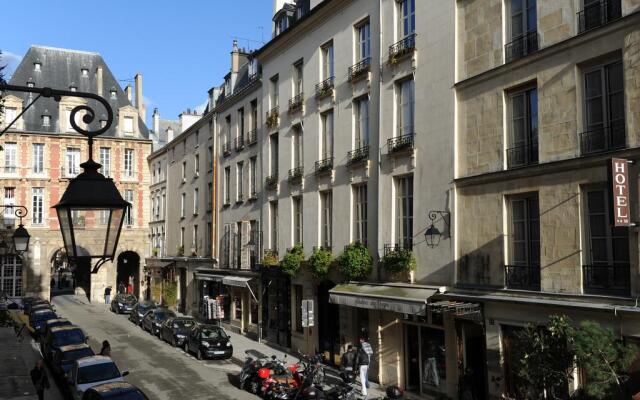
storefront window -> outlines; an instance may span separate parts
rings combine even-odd
[[[445,336],[443,330],[421,327],[422,377],[422,392],[433,391],[442,392],[446,391],[446,377]]]
[[[235,297],[234,298],[234,306],[235,314],[234,316],[236,320],[242,320],[242,304],[241,297],[237,296]]]
[[[250,323],[253,324],[258,324],[259,320],[259,304],[253,299],[251,299],[251,304]]]

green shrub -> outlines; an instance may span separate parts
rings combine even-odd
[[[324,248],[315,249],[309,259],[309,266],[314,277],[319,280],[326,278],[333,262],[333,256],[331,251]]]
[[[395,249],[386,253],[380,262],[385,270],[390,273],[393,274],[412,271],[416,269],[417,264],[414,256],[411,250],[407,249]]]
[[[361,279],[366,277],[372,272],[372,258],[367,247],[361,243],[357,242],[347,246],[342,254],[336,259],[340,271],[345,281]]]
[[[266,250],[263,257],[262,261],[262,265],[265,266],[269,267],[276,266],[279,264],[278,254],[276,251],[272,250]]]
[[[177,282],[173,282],[165,281],[162,287],[162,296],[163,304],[169,307],[174,307],[177,302]]]
[[[291,276],[297,275],[300,269],[301,264],[304,260],[304,253],[303,248],[301,244],[296,244],[293,248],[288,251],[283,258],[281,263],[281,267],[283,271]]]

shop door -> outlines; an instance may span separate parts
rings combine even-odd
[[[317,326],[319,339],[319,351],[324,354],[325,361],[335,365],[339,364],[340,348],[340,328],[339,324],[340,318],[338,305],[329,303],[329,290],[336,285],[330,281],[323,281],[318,288],[318,312],[316,326]]]
[[[185,313],[186,313],[187,297],[186,269],[180,269],[180,312]]]
[[[462,393],[466,391],[473,394],[472,400],[482,400],[486,399],[486,382],[485,337],[483,329],[481,325],[474,323],[464,322],[462,331],[464,334],[464,349],[465,353],[463,369],[460,375],[460,381],[459,386]]]
[[[277,344],[284,347],[290,347],[291,327],[291,290],[289,280],[285,279],[279,279],[277,287],[277,324],[278,328],[277,337]]]
[[[405,386],[406,390],[410,391],[419,392],[420,388],[420,348],[419,327],[414,325],[405,325],[405,360],[406,370],[405,377],[406,381]]]

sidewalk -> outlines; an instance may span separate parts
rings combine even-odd
[[[40,354],[37,349],[37,345],[25,329],[22,341],[17,340],[13,327],[2,327],[0,330],[0,363],[0,399],[23,400],[28,400],[37,399],[37,395],[30,378],[30,372],[35,364],[36,360],[40,358]],[[51,388],[44,393],[47,400],[62,400],[63,398],[50,373],[49,374]]]

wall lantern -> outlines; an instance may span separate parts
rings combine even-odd
[[[0,205],[0,209],[15,209],[14,213],[16,217],[20,218],[20,222],[18,228],[14,232],[12,236],[13,250],[18,254],[22,255],[23,253],[28,251],[28,248],[30,239],[30,235],[27,230],[24,226],[22,222],[22,218],[26,216],[28,212],[27,208],[23,206],[17,205],[6,205],[4,206]],[[6,255],[9,250],[7,245],[3,239],[2,244],[3,251]]]
[[[437,247],[439,245],[442,235],[441,231],[435,226],[436,219],[440,216],[447,228],[449,230],[450,218],[450,213],[447,211],[432,210],[428,212],[428,217],[431,221],[430,225],[425,232],[425,241],[428,247],[433,248]]]

